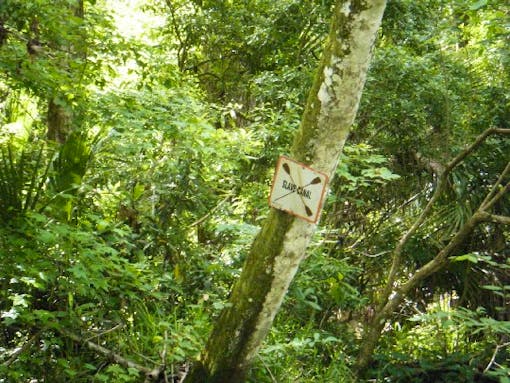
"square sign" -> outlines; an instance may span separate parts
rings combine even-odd
[[[327,175],[284,156],[281,156],[278,161],[273,181],[271,193],[269,199],[270,206],[296,216],[312,223],[316,223],[319,218],[328,181]]]

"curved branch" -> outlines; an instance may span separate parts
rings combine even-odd
[[[7,360],[3,361],[1,365],[5,367],[9,367],[10,365],[16,361],[19,356],[20,355],[27,350],[36,342],[39,337],[40,333],[39,332],[34,335],[21,346],[14,351]]]
[[[500,187],[504,179],[510,172],[510,162],[508,162],[504,170],[496,182],[493,186],[491,190],[485,198],[481,205],[480,204],[480,209],[486,211],[490,209],[510,188],[510,182],[505,185],[504,187]]]
[[[409,229],[402,236],[397,244],[393,253],[393,261],[388,276],[388,280],[383,292],[380,300],[379,309],[383,308],[392,292],[402,259],[402,255],[404,247],[411,238],[428,217],[432,210],[433,205],[435,204],[443,192],[448,177],[452,170],[481,145],[490,135],[499,134],[510,134],[510,129],[489,128],[479,135],[472,144],[469,145],[461,152],[441,169],[441,167],[435,165],[434,170],[439,171],[437,185],[432,196],[423,210],[420,215]],[[510,170],[508,164],[493,189],[497,189],[497,184],[501,182],[503,178]],[[490,208],[494,202],[492,198],[490,201],[485,201]],[[496,195],[497,199],[501,198],[502,192],[501,189]]]

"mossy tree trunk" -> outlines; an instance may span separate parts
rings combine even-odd
[[[221,313],[214,327],[200,360],[193,366],[184,383],[231,383],[242,382],[250,365],[270,327],[290,284],[305,254],[306,249],[315,230],[315,225],[273,209],[253,243],[239,279],[233,289],[228,305]],[[371,52],[386,4],[385,0],[354,1],[338,0],[335,7],[329,36],[313,86],[310,92],[300,128],[296,135],[290,156],[331,177],[337,167],[337,163],[357,111],[371,56]]]

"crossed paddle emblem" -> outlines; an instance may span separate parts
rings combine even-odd
[[[281,156],[279,160],[273,181],[273,186],[269,200],[270,205],[278,209],[282,210],[311,222],[316,222],[318,218],[322,202],[328,179],[328,177],[324,174],[284,156]]]

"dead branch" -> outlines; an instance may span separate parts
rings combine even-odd
[[[161,366],[156,367],[152,369],[127,359],[111,350],[108,349],[89,340],[87,340],[78,335],[68,331],[64,329],[57,330],[63,335],[77,343],[82,344],[86,346],[93,351],[94,351],[105,356],[109,359],[122,366],[126,368],[133,368],[146,375],[146,382],[156,381],[159,377],[163,371]]]

